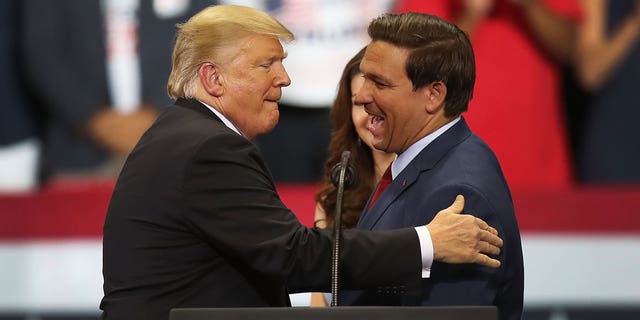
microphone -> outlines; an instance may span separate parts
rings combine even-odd
[[[348,189],[353,188],[357,180],[357,175],[355,170],[353,166],[348,164],[346,167],[345,177],[344,184],[344,189]],[[333,185],[337,188],[339,187],[339,180],[341,169],[344,167],[341,161],[335,165],[331,170],[330,178]],[[348,150],[344,152],[349,152]],[[345,156],[343,152],[343,157]]]
[[[339,272],[339,255],[341,232],[341,215],[344,189],[352,187],[355,185],[356,177],[356,173],[353,167],[349,165],[349,161],[351,153],[349,150],[343,152],[341,162],[334,166],[331,172],[331,178],[332,182],[337,189],[337,198],[334,222],[333,239],[332,274],[331,289],[332,297],[331,306],[333,307],[338,306]]]

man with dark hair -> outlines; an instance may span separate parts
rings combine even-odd
[[[463,31],[454,25],[434,16],[415,13],[400,14],[387,14],[372,21],[368,29],[371,40],[360,66],[366,80],[355,98],[355,103],[363,104],[371,119],[369,129],[373,137],[373,146],[383,151],[397,153],[398,157],[387,170],[392,180],[386,189],[370,199],[357,225],[359,229],[384,230],[426,224],[434,218],[433,213],[443,208],[458,194],[464,194],[466,201],[465,209],[493,226],[504,240],[504,248],[498,257],[502,267],[495,269],[469,264],[455,265],[434,261],[429,277],[422,280],[421,292],[419,296],[378,291],[351,292],[344,296],[343,304],[368,305],[497,305],[502,320],[521,318],[523,298],[523,262],[520,235],[509,190],[497,159],[489,147],[470,130],[461,114],[465,111],[472,96],[475,79],[475,61],[470,41]]]

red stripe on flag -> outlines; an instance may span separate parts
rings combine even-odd
[[[107,207],[115,182],[111,180],[88,181],[76,180],[53,182],[45,186],[38,192],[28,195],[0,195],[0,238],[11,239],[24,239],[82,237],[94,237],[102,235],[102,228]]]
[[[88,181],[69,180],[51,183],[38,192],[30,195],[0,195],[0,239],[14,240],[27,239],[72,238],[100,237],[104,218],[114,184],[112,180]],[[559,190],[512,190],[513,198],[521,231],[562,232],[640,232],[640,215],[637,211],[640,206],[640,187],[585,187]],[[317,184],[278,184],[278,191],[283,201],[299,218],[304,225],[312,225],[315,206],[314,197],[317,188]]]
[[[552,232],[557,231],[598,232],[640,232],[640,215],[638,211],[640,207],[640,186],[593,186],[591,187],[580,187],[557,190],[514,190],[512,194],[517,217],[521,230],[526,231],[537,231]]]

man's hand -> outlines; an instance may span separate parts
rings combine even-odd
[[[496,268],[500,266],[501,262],[488,256],[490,255],[498,255],[504,242],[497,236],[498,232],[482,220],[473,216],[465,214],[460,214],[464,207],[464,196],[458,195],[451,206],[439,212],[431,222],[427,226],[432,240],[434,252],[434,260],[449,263],[476,263],[487,266]]]

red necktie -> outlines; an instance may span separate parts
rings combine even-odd
[[[383,175],[379,183],[369,204],[368,210],[373,207],[373,206],[379,197],[387,187],[392,181],[391,170],[391,165],[389,165],[389,166]]]

